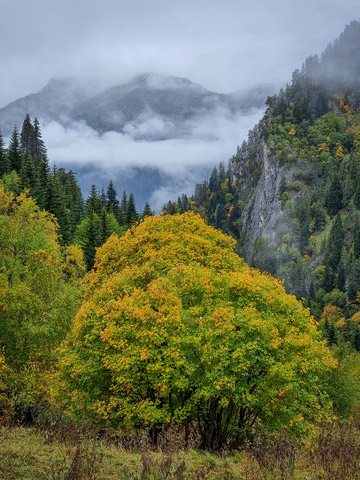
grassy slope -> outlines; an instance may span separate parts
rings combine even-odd
[[[7,480],[116,480],[159,480],[172,479],[176,480],[195,479],[223,480],[227,479],[266,480],[285,479],[302,480],[359,480],[360,433],[356,426],[343,426],[323,429],[316,440],[310,445],[297,446],[287,437],[283,435],[275,442],[268,439],[266,446],[258,439],[250,449],[230,456],[218,456],[213,454],[191,450],[185,451],[179,450],[175,453],[145,450],[141,453],[117,445],[113,442],[88,438],[62,436],[49,430],[41,431],[34,428],[14,427],[0,430],[0,480]]]

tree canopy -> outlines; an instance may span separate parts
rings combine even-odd
[[[285,425],[297,431],[306,431],[310,423],[327,415],[330,405],[320,386],[321,375],[333,366],[333,361],[308,311],[292,296],[287,294],[279,281],[250,267],[234,252],[235,240],[208,226],[199,216],[189,212],[181,215],[147,218],[120,238],[114,233],[97,252],[94,269],[85,277],[85,300],[74,320],[73,330],[61,351],[60,372],[56,378],[55,397],[70,412],[115,425],[146,426],[155,427],[175,423],[187,425],[195,423],[201,434],[203,448],[217,448],[225,442],[239,442],[244,430],[259,420],[275,428]]]

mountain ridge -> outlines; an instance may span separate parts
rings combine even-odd
[[[153,140],[182,137],[189,134],[185,123],[190,119],[199,116],[215,114],[218,108],[226,109],[233,115],[247,112],[252,108],[263,106],[268,95],[274,92],[274,86],[270,84],[253,87],[244,91],[225,94],[210,91],[186,78],[148,73],[142,73],[134,77],[129,81],[104,89],[95,82],[87,82],[72,78],[52,79],[39,92],[17,99],[0,109],[0,128],[5,136],[11,134],[10,129],[15,123],[19,126],[27,113],[34,117],[38,117],[44,124],[54,120],[67,127],[73,122],[84,122],[99,133],[114,131],[130,134],[126,128],[128,124],[140,124],[150,118],[157,118],[171,126],[164,137],[155,135],[138,139]]]

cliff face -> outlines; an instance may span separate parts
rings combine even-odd
[[[272,231],[274,223],[281,211],[281,206],[279,198],[279,190],[280,182],[283,170],[275,156],[271,154],[269,147],[264,141],[261,141],[259,150],[256,155],[256,168],[254,173],[259,177],[255,185],[251,186],[251,180],[255,178],[248,173],[249,168],[243,155],[235,156],[232,161],[234,176],[244,183],[242,189],[246,199],[242,215],[242,233],[245,240],[246,250],[250,251],[254,243],[258,237]]]

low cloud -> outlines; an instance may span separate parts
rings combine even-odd
[[[119,192],[125,187],[128,192],[133,190],[140,209],[146,200],[158,212],[168,200],[173,200],[183,193],[192,194],[196,183],[204,181],[213,167],[221,161],[226,161],[235,153],[237,145],[246,139],[248,132],[261,117],[264,109],[256,109],[245,115],[233,115],[228,109],[219,109],[210,115],[194,118],[182,123],[180,128],[172,122],[153,116],[151,112],[146,112],[138,117],[135,122],[128,124],[122,134],[113,131],[100,134],[81,121],[64,126],[54,121],[43,126],[42,132],[48,151],[50,162],[54,162],[57,166],[78,171],[78,180],[86,196],[92,182],[106,187],[110,179],[114,180]],[[167,138],[177,135],[178,138]],[[176,128],[183,130],[177,132]]]

